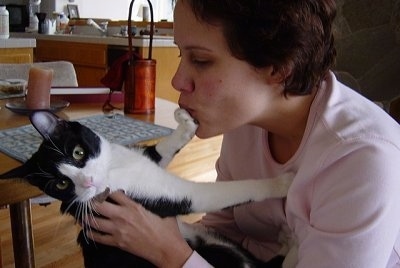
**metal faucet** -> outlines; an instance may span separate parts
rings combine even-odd
[[[93,19],[88,19],[87,22],[87,24],[92,26],[101,32],[101,36],[107,36],[107,34],[108,22],[106,21],[100,23],[100,25],[96,23]]]

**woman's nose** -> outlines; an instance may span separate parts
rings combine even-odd
[[[174,89],[180,92],[187,91],[192,91],[193,89],[193,82],[191,82],[190,76],[184,70],[184,68],[182,68],[182,64],[179,64],[179,65],[171,81],[171,83]]]

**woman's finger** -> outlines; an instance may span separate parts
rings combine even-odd
[[[101,202],[94,201],[93,203],[93,207],[96,212],[108,218],[115,216],[113,215],[118,215],[121,213],[120,209],[122,205],[129,203],[127,202],[132,202],[132,200],[122,192],[118,191],[113,193],[109,196],[115,203],[110,202],[106,201],[99,203]]]
[[[84,232],[86,232],[86,236],[90,238],[92,240],[97,242],[98,243],[104,244],[112,246],[117,246],[113,237],[114,236],[105,233],[101,233],[94,230],[89,229]]]
[[[108,196],[116,203],[122,205],[128,203],[132,201],[133,200],[122,191],[117,191],[112,193]]]
[[[114,229],[115,231],[115,226],[113,222],[107,219],[99,217],[97,217],[93,216],[95,217],[90,217],[86,219],[86,224],[92,229],[98,230],[98,231],[106,233],[112,233]]]

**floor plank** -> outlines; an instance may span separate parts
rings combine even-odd
[[[79,229],[74,223],[73,218],[69,216],[60,214],[59,210],[60,202],[56,201],[46,207],[35,204],[32,205],[32,222],[34,238],[35,255],[36,267],[59,267],[70,268],[83,267],[83,263],[80,248],[76,242],[77,233]],[[11,228],[9,218],[9,213],[8,209],[0,209],[0,232],[2,252],[3,268],[10,268],[14,267],[14,259],[12,247]],[[63,261],[69,259],[74,261],[70,262]]]

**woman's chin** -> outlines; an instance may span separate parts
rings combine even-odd
[[[195,134],[198,138],[203,139],[209,138],[220,135],[222,133],[220,132],[213,131],[209,129],[208,130],[200,125],[202,124],[200,122],[198,129],[197,129]]]

